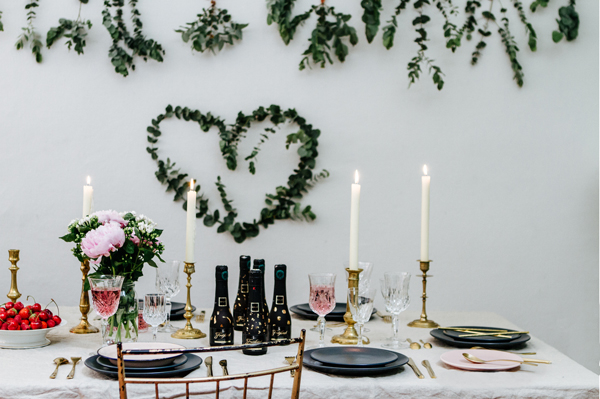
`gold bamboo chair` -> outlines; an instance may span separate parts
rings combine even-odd
[[[178,349],[148,350],[123,350],[120,341],[117,345],[117,358],[120,399],[127,399],[126,384],[153,384],[155,388],[155,397],[159,399],[159,384],[185,384],[186,394],[186,399],[190,398],[190,384],[197,383],[216,383],[215,398],[219,399],[220,381],[227,381],[244,379],[243,399],[246,399],[249,378],[271,375],[268,398],[272,399],[272,394],[275,374],[290,372],[293,377],[293,384],[291,392],[291,399],[299,399],[306,330],[303,329],[299,338],[274,342],[216,347],[202,347]],[[195,378],[126,378],[123,356],[129,354],[196,353],[203,353],[227,351],[235,351],[245,349],[289,345],[298,343],[298,349],[296,359],[291,365],[277,368],[246,373],[218,376]]]

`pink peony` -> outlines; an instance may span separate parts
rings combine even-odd
[[[107,211],[101,211],[95,212],[92,216],[97,216],[99,223],[104,225],[107,223],[114,222],[119,223],[121,227],[127,226],[127,222],[120,216],[118,212],[111,210]]]
[[[122,247],[125,241],[125,234],[118,222],[110,222],[103,225],[94,230],[88,232],[82,241],[81,246],[83,253],[87,256],[92,259],[92,263],[97,264],[101,261],[102,256],[110,256],[110,253],[113,252]]]
[[[135,234],[135,232],[134,231],[131,235],[130,240],[137,246],[139,246],[140,242],[140,240]]]

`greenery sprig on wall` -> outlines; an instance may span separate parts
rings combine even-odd
[[[2,18],[2,11],[0,11],[0,31],[4,31],[4,29],[1,18]]]
[[[312,221],[316,218],[310,205],[303,207],[300,202],[304,194],[319,181],[329,176],[329,172],[324,170],[318,173],[313,172],[316,164],[319,130],[314,128],[293,109],[282,110],[280,106],[260,107],[247,115],[239,111],[235,124],[227,124],[219,117],[184,107],[168,105],[164,114],[158,115],[147,129],[149,145],[146,150],[157,163],[159,169],[155,174],[158,180],[167,187],[167,192],[174,192],[174,201],[185,201],[182,208],[187,210],[186,193],[189,189],[188,173],[183,172],[169,159],[158,159],[158,141],[161,134],[161,122],[172,117],[197,123],[204,133],[215,127],[220,137],[219,148],[229,170],[236,170],[238,163],[238,145],[246,136],[253,123],[269,121],[276,127],[286,123],[298,125],[298,131],[287,136],[286,149],[292,144],[300,144],[297,152],[300,158],[297,167],[288,178],[287,185],[276,186],[274,193],[267,193],[265,199],[266,206],[261,211],[259,217],[251,222],[237,222],[238,213],[226,191],[226,187],[219,176],[215,184],[220,194],[224,215],[217,209],[211,212],[209,206],[209,201],[202,192],[199,183],[194,189],[199,193],[195,206],[197,218],[202,218],[205,226],[210,227],[218,224],[217,233],[230,233],[236,242],[241,243],[247,238],[256,237],[259,233],[260,227],[267,228],[278,220],[286,219]],[[255,175],[257,157],[261,145],[277,130],[268,126],[261,135],[258,143],[245,159],[249,164],[249,172]]]
[[[207,9],[203,9],[203,13],[197,15],[198,20],[189,23],[175,31],[182,34],[182,40],[187,44],[190,40],[192,50],[202,52],[209,49],[214,55],[216,48],[219,52],[226,44],[233,45],[235,40],[242,40],[242,30],[249,24],[240,24],[232,21],[231,16],[226,9],[218,9],[215,1],[211,1],[211,6]]]
[[[558,29],[552,32],[552,38],[555,43],[559,42],[565,37],[567,41],[572,41],[578,36],[579,18],[575,8],[576,3],[575,0],[569,0],[568,5],[559,8],[558,15],[559,13],[559,19],[557,19]],[[546,8],[550,0],[534,0],[530,6],[531,12],[536,12],[538,7]]]
[[[24,49],[28,42],[30,43],[30,47],[35,57],[37,63],[42,63],[42,57],[41,50],[43,46],[40,34],[35,30],[34,23],[36,16],[35,8],[39,7],[38,0],[30,0],[25,7],[27,11],[27,26],[22,28],[23,32],[18,38],[15,44],[17,50]]]
[[[68,38],[66,44],[69,50],[74,46],[74,50],[80,55],[84,53],[84,48],[86,44],[85,39],[87,35],[87,31],[93,26],[90,20],[85,21],[81,19],[81,12],[82,4],[87,4],[89,0],[80,0],[79,7],[79,12],[76,20],[68,20],[63,18],[59,19],[59,25],[56,27],[52,27],[48,32],[46,38],[46,44],[49,50],[52,45],[62,37]]]
[[[137,8],[137,4],[138,0],[128,0],[131,7],[131,20],[134,28],[133,33],[133,37],[129,32],[123,18],[124,0],[105,0],[104,3],[105,8],[102,12],[103,18],[103,24],[107,29],[111,36],[113,43],[109,50],[109,56],[116,72],[126,77],[129,73],[129,69],[135,70],[134,57],[137,56],[142,57],[146,61],[150,58],[162,63],[165,52],[161,45],[152,39],[148,39],[143,35],[142,30],[143,25],[140,18],[141,14]],[[111,12],[112,8],[116,9],[113,16]],[[126,48],[130,50],[131,54],[124,49]]]

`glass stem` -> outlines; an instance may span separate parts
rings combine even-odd
[[[399,341],[398,335],[399,333],[399,315],[395,314],[394,314],[392,318],[393,338],[394,343]]]
[[[165,308],[166,308],[167,315],[167,319],[165,325],[166,326],[170,326],[171,310],[172,306],[170,298],[165,298],[166,302]]]
[[[363,345],[363,324],[361,323],[357,323],[359,328],[359,332],[357,346],[362,347]]]
[[[153,332],[153,341],[156,341],[157,339],[158,325],[154,326],[152,326]]]
[[[320,337],[319,346],[324,346],[324,339],[325,333],[326,321],[324,316],[320,316],[319,319]]]
[[[101,333],[102,345],[104,346],[108,344],[107,341],[108,320],[104,318],[103,317],[101,324]]]

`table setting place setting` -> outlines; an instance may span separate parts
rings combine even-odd
[[[552,365],[552,360],[534,358],[538,353],[524,350],[531,337],[528,331],[461,320],[457,325],[440,326],[428,317],[426,309],[428,274],[431,262],[429,258],[429,175],[423,177],[421,258],[418,262],[423,289],[420,317],[407,323],[399,318],[410,305],[410,272],[384,272],[375,279],[374,263],[358,261],[358,226],[360,186],[357,180],[352,186],[349,261],[343,266],[347,288],[339,296],[335,291],[337,272],[308,273],[308,302],[289,306],[286,288],[288,269],[284,263],[268,267],[264,259],[239,256],[239,278],[236,296],[231,306],[228,293],[229,269],[225,264],[214,267],[214,305],[210,318],[205,317],[208,311],[192,305],[192,276],[196,271],[194,259],[195,222],[193,208],[189,208],[186,229],[186,252],[184,261],[165,261],[160,257],[165,248],[159,237],[163,233],[152,220],[135,212],[91,211],[91,185],[84,186],[84,218],[72,221],[61,240],[74,244],[72,251],[81,264],[80,318],[67,334],[93,340],[99,346],[93,351],[76,356],[47,358],[49,378],[76,379],[78,364],[107,379],[117,379],[119,375],[118,344],[122,345],[124,374],[129,378],[181,378],[189,375],[228,376],[232,366],[237,373],[241,366],[254,363],[240,361],[240,356],[278,358],[277,362],[291,366],[298,363],[298,357],[279,347],[251,347],[257,343],[275,343],[292,339],[297,332],[307,330],[305,351],[300,361],[305,382],[318,372],[331,378],[388,376],[406,379],[410,368],[418,380],[441,380],[446,369],[464,372],[532,372]],[[17,286],[19,250],[9,250],[11,276],[10,301],[0,307],[0,349],[26,349],[45,348],[53,343],[45,335],[67,325],[54,301],[42,309],[40,304],[22,304]],[[155,291],[138,295],[135,285],[145,263],[155,269]],[[242,344],[242,348],[220,358],[201,355],[205,348],[219,347],[230,348],[237,342]],[[267,301],[265,278],[269,268],[274,280],[271,305]],[[89,323],[91,309],[95,310],[100,329]],[[172,301],[182,290],[186,295],[186,302]],[[385,311],[374,307],[376,298],[383,299]],[[195,201],[194,185],[191,181],[188,201]],[[65,378],[60,371],[60,365],[71,367]],[[200,329],[208,324],[208,335]],[[181,271],[188,281],[180,281]],[[299,277],[294,269],[294,284]],[[56,314],[47,308],[55,305]],[[401,337],[412,334],[415,339]]]

